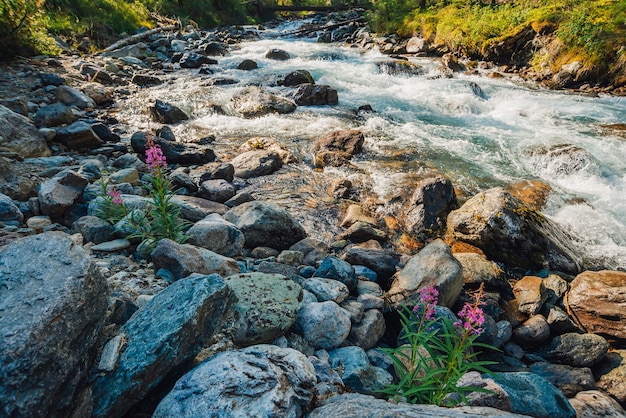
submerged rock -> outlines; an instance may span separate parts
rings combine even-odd
[[[151,114],[156,121],[161,123],[172,124],[185,120],[189,120],[189,116],[178,107],[162,101],[157,99],[154,106],[150,107]]]
[[[284,114],[293,112],[297,106],[292,100],[265,92],[260,88],[252,85],[236,95],[231,99],[234,109],[245,117],[248,118],[260,117],[272,113]]]

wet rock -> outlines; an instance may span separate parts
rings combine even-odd
[[[349,291],[346,285],[339,281],[331,279],[327,279],[319,277],[312,277],[303,282],[302,287],[315,295],[317,300],[321,302],[328,301],[333,301],[339,304],[345,300],[349,295]]]
[[[348,344],[360,347],[364,350],[368,350],[374,347],[382,337],[384,335],[386,328],[385,320],[380,310],[376,309],[365,309],[362,319],[352,327],[347,340]]]
[[[59,232],[48,232],[18,240],[0,249],[0,286],[3,290],[0,302],[0,361],[2,372],[0,383],[0,398],[11,401],[2,403],[3,416],[43,417],[69,416],[77,403],[80,393],[87,385],[107,307],[108,292],[106,281],[87,253],[66,234]]]
[[[207,249],[224,256],[229,257],[234,257],[242,255],[245,239],[243,233],[233,224],[225,220],[218,214],[210,214],[205,218],[195,223],[186,233],[189,238],[189,243]]]
[[[606,392],[612,396],[623,405],[626,405],[626,350],[622,349],[618,349],[610,352],[593,367],[593,372],[596,379],[596,383],[598,388]]]
[[[83,236],[84,242],[92,242],[95,244],[99,244],[111,240],[113,235],[113,226],[107,222],[95,216],[83,216],[76,221],[72,226],[73,232],[78,232]]]
[[[49,216],[54,220],[62,218],[64,214],[70,210],[82,195],[84,190],[88,183],[88,180],[71,170],[65,170],[56,175],[42,184],[38,193],[39,202],[42,213]]]
[[[353,265],[362,265],[367,267],[374,271],[378,275],[380,283],[386,283],[391,276],[396,273],[396,269],[397,261],[395,256],[383,250],[367,248],[363,248],[352,246],[341,256],[345,261]]]
[[[148,87],[158,85],[163,83],[162,79],[156,76],[148,74],[134,73],[130,81],[132,83],[144,87]]]
[[[601,170],[599,162],[594,158],[592,154],[576,145],[568,144],[556,144],[558,145],[541,146],[527,150],[525,153],[530,159],[533,166],[551,176],[561,177],[576,173],[600,174]]]
[[[518,308],[520,312],[530,315],[538,313],[546,300],[548,296],[542,278],[534,276],[525,276],[513,285],[513,293],[518,303]]]
[[[421,66],[408,61],[402,60],[386,60],[381,62],[377,63],[377,66],[380,72],[380,73],[394,76],[403,75],[414,76],[423,75],[424,71]]]
[[[604,418],[621,417],[626,416],[626,412],[615,400],[605,393],[595,390],[591,390],[587,391],[579,392],[574,398],[569,400],[571,405],[576,411],[578,418]]]
[[[212,149],[204,145],[192,143],[187,143],[170,141],[160,138],[156,138],[155,143],[161,147],[163,154],[166,158],[168,164],[182,164],[186,165],[203,164],[214,161],[217,157]],[[146,132],[136,132],[131,137],[131,146],[136,153],[145,154],[146,144]]]
[[[194,52],[185,52],[179,61],[181,68],[199,68],[203,65],[207,64],[211,65],[219,63],[214,59],[208,57]]]
[[[224,280],[230,287],[237,298],[233,316],[226,320],[225,329],[232,328],[231,334],[234,342],[240,346],[246,346],[268,342],[285,334],[297,319],[299,304],[302,298],[302,290],[299,285],[283,275],[259,273],[251,273],[239,274],[227,277]]]
[[[280,250],[287,249],[292,245],[306,237],[306,233],[300,224],[284,209],[274,204],[256,201],[244,203],[229,210],[224,216],[226,220],[236,225],[244,234],[246,239],[245,248],[252,248],[260,246],[267,246]]]
[[[259,416],[292,417],[300,417],[308,409],[313,397],[316,378],[314,367],[304,355],[296,350],[267,345],[256,345],[239,350],[228,351],[216,354],[179,379],[173,389],[160,403],[152,417],[156,418],[194,416],[248,416],[253,412]]]
[[[393,403],[367,395],[350,393],[334,396],[326,400],[319,406],[308,414],[307,418],[325,418],[329,417],[360,418],[369,416],[376,417],[435,418],[443,417],[452,418],[460,418],[488,416],[494,418],[523,418],[529,416],[511,413],[488,407],[470,407],[450,408],[431,405],[418,405],[403,403]]]
[[[226,55],[228,51],[228,45],[220,42],[210,42],[203,46],[203,51],[209,56],[217,56]]]
[[[354,155],[361,152],[365,138],[363,133],[358,130],[340,130],[331,132],[319,138],[314,144],[311,151],[316,152],[322,150],[347,152],[350,155]]]
[[[548,361],[553,363],[569,365],[575,367],[590,367],[604,358],[607,353],[608,347],[607,341],[599,335],[589,334],[568,333],[553,338],[551,342],[540,349],[536,353]]]
[[[221,203],[225,202],[234,196],[236,192],[234,186],[225,180],[221,179],[215,180],[207,180],[201,183],[198,192],[198,196],[209,200]]]
[[[65,127],[58,130],[54,140],[63,144],[69,149],[75,150],[84,149],[94,149],[100,147],[104,144],[104,141],[95,133],[90,124],[83,121],[77,121],[68,126]]]
[[[456,56],[450,53],[446,53],[448,54],[443,55],[441,59],[441,63],[444,68],[453,72],[462,72],[466,70],[466,67],[462,64],[461,64]],[[480,94],[477,95],[480,97]],[[478,89],[480,89],[477,85]]]
[[[188,115],[176,106],[169,104],[157,99],[154,106],[150,107],[150,111],[152,116],[155,121],[162,123],[169,124],[173,124],[185,120],[189,119]]]
[[[235,171],[234,167],[231,163],[217,162],[210,162],[194,169],[190,171],[190,175],[200,183],[207,180],[223,179],[229,182],[233,182]]]
[[[217,254],[208,250],[187,244],[180,244],[168,239],[162,239],[157,245],[151,256],[156,271],[162,268],[167,270],[173,274],[175,280],[186,277],[192,273],[209,274],[215,273],[227,276],[234,274],[239,273],[239,267],[235,261],[231,259]]]
[[[550,329],[548,323],[543,315],[534,315],[524,322],[513,331],[514,340],[520,345],[524,347],[530,347],[537,346],[547,341],[550,337]]]
[[[235,169],[235,175],[244,178],[250,178],[268,175],[276,171],[282,167],[283,161],[277,153],[269,150],[247,151],[234,158],[231,162]]]
[[[623,325],[626,321],[626,312],[624,308],[626,304],[626,272],[602,270],[597,272],[586,271],[578,275],[570,284],[570,290],[567,296],[567,304],[576,319],[588,332],[606,335],[626,340],[626,329]]]
[[[494,188],[478,194],[466,202],[461,208],[450,213],[448,217],[448,230],[454,238],[481,248],[489,259],[503,262],[508,265],[521,268],[558,270],[570,273],[578,273],[582,268],[582,259],[569,237],[550,219],[524,205],[502,188]]]
[[[422,249],[418,254],[412,257],[402,270],[395,274],[390,288],[385,297],[395,310],[404,305],[415,304],[419,298],[419,291],[427,286],[434,286],[439,291],[439,306],[451,307],[459,296],[463,286],[462,266],[453,256],[449,247],[441,240],[435,240]]]
[[[370,216],[368,212],[361,206],[356,204],[351,204],[348,208],[344,217],[339,226],[346,227],[352,226],[355,222],[361,222],[369,224],[375,227],[377,224],[376,219]]]
[[[538,375],[547,380],[562,391],[565,396],[569,398],[573,397],[579,392],[587,390],[595,390],[596,386],[594,381],[594,377],[590,369],[586,367],[582,368],[576,368],[565,365],[552,364],[543,362],[531,364],[530,369],[531,372]]]
[[[507,190],[515,197],[519,199],[522,203],[539,212],[544,206],[552,189],[548,184],[537,180],[527,180],[525,181],[518,182],[509,186]]]
[[[276,84],[289,87],[297,86],[303,84],[316,84],[312,76],[309,71],[305,70],[296,70],[286,75],[285,77],[278,80]]]
[[[340,178],[338,179],[334,179],[331,184],[328,191],[329,195],[338,199],[348,198],[351,192],[352,187],[352,183],[349,179]]]
[[[357,221],[346,230],[341,233],[337,236],[337,240],[341,240],[343,239],[348,240],[354,243],[358,243],[372,240],[376,240],[382,242],[386,241],[388,235],[383,231],[372,226],[373,225],[363,222]]]
[[[229,209],[228,207],[223,204],[217,202],[213,202],[202,198],[191,196],[177,195],[172,198],[172,202],[176,204],[180,209],[180,214],[182,218],[195,223],[203,219],[207,216],[214,213],[222,215],[226,213]]]
[[[237,67],[237,69],[247,71],[258,69],[258,65],[255,61],[248,59],[244,59]]]
[[[281,49],[271,49],[266,53],[265,58],[282,61],[290,59],[291,57],[289,53]]]
[[[0,222],[7,224],[14,224],[18,226],[23,222],[24,218],[23,214],[18,207],[13,201],[10,197],[4,194],[0,193]]]
[[[290,96],[298,106],[311,106],[334,105],[338,104],[338,91],[327,85],[303,84],[299,84],[295,92],[291,93]]]
[[[29,119],[19,114],[12,111],[4,106],[0,105],[0,147],[4,148],[19,155],[21,158],[40,157],[45,157],[51,154],[45,139]]]
[[[204,342],[220,329],[223,318],[232,308],[234,300],[230,289],[218,275],[194,275],[174,283],[159,293],[141,309],[118,331],[118,335],[123,335],[127,342],[125,348],[120,352],[116,367],[112,372],[99,377],[93,383],[94,417],[122,416],[126,411],[150,392],[170,373],[181,373],[184,366],[198,354]]]
[[[421,52],[427,52],[429,48],[427,43],[425,39],[417,37],[412,37],[407,41],[406,48],[407,53],[412,54],[417,54]]]
[[[297,106],[292,100],[265,92],[260,87],[252,86],[247,88],[237,94],[231,99],[234,109],[245,117],[248,118],[260,117],[272,113],[285,114],[293,112]]]
[[[499,385],[500,385],[509,396],[511,403],[511,412],[529,415],[539,418],[551,418],[555,417],[572,418],[576,417],[576,413],[566,397],[554,386],[549,382],[541,377],[533,373],[523,372],[515,372],[511,373],[495,373],[491,378]]]
[[[41,107],[35,114],[34,119],[36,126],[41,127],[50,127],[63,125],[72,123],[77,119],[71,109],[61,103],[55,102],[55,103]]]
[[[333,256],[325,257],[314,274],[316,277],[329,278],[339,281],[345,285],[349,291],[355,290],[358,283],[358,280],[353,267],[345,261]]]
[[[56,88],[55,93],[57,100],[67,106],[74,106],[80,109],[84,109],[91,108],[95,107],[95,102],[90,97],[78,90],[73,88],[66,85],[62,85]]]
[[[351,327],[351,322],[347,314],[344,313],[341,307],[331,300],[324,302],[315,302],[307,304],[299,310],[294,329],[304,337],[306,341],[315,348],[330,349],[338,347],[345,341],[349,334]]]
[[[371,365],[366,353],[362,348],[354,346],[348,346],[329,351],[332,366],[336,370],[341,370],[339,373],[345,385],[359,393],[368,394],[373,394],[388,384],[392,382],[393,378],[388,372],[382,369]]]
[[[424,239],[438,235],[445,227],[446,217],[451,210],[458,208],[456,196],[452,183],[449,179],[442,177],[436,177],[423,180],[416,187],[415,191],[407,204],[407,212],[404,222],[409,231],[420,239]]]

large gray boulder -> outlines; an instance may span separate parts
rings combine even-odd
[[[10,197],[4,194],[0,193],[0,222],[9,223],[15,223],[17,227],[24,220],[24,216],[17,206]]]
[[[314,394],[314,387],[317,382],[314,367],[305,355],[295,350],[268,345],[256,345],[240,350],[222,352],[210,358],[182,377],[176,384],[173,389],[161,402],[154,413],[152,418],[239,417],[277,417],[294,418],[301,417],[310,404]]]
[[[392,308],[396,309],[404,305],[415,305],[419,298],[419,293],[424,287],[431,286],[435,287],[439,293],[439,305],[451,307],[459,296],[463,286],[463,280],[462,265],[453,256],[449,246],[439,239],[430,243],[416,255],[412,257],[402,270],[394,275],[391,287],[385,296]]]
[[[322,405],[308,413],[306,418],[326,418],[331,417],[354,418],[372,417],[381,418],[403,417],[410,418],[476,418],[480,417],[501,418],[523,418],[528,416],[503,411],[487,407],[471,407],[449,408],[432,405],[416,405],[404,403],[393,403],[367,395],[353,393],[334,396],[322,402]]]
[[[232,308],[235,299],[230,289],[218,274],[208,276],[196,274],[176,282],[159,293],[146,305],[132,316],[117,333],[126,343],[119,345],[112,362],[115,366],[111,371],[100,376],[93,382],[93,417],[123,416],[128,409],[138,402],[160,383],[168,374],[185,372],[183,367],[196,356],[208,338],[221,328],[223,318]]]
[[[568,235],[555,223],[540,213],[530,208],[502,188],[493,188],[476,195],[466,202],[461,208],[450,213],[447,220],[449,233],[456,239],[481,248],[489,259],[502,262],[510,266],[528,269],[541,269],[545,268],[575,274],[581,272],[583,264],[581,256]]]
[[[268,342],[285,334],[296,320],[298,313],[299,304],[302,299],[302,288],[290,279],[282,275],[252,272],[225,277],[225,282],[229,285],[237,299],[233,316],[226,321],[225,328],[232,328],[231,334],[234,342],[240,346],[245,346]]]
[[[216,212],[195,223],[186,233],[189,238],[189,243],[209,250],[227,257],[232,257],[241,256],[245,240],[244,234],[233,224],[227,221]]]
[[[59,232],[48,232],[15,241],[0,250],[0,341],[0,404],[0,415],[7,417],[68,417],[81,396],[81,391],[86,387],[108,304],[108,291],[106,281],[83,248],[75,244],[66,234]]]
[[[49,105],[44,106],[38,109],[34,117],[34,121],[37,127],[51,127],[69,124],[75,121],[77,118],[72,111],[71,108],[61,103],[56,102]]]
[[[82,92],[69,86],[64,84],[57,87],[55,93],[57,100],[67,106],[74,106],[80,109],[93,108],[96,106],[95,101]]]
[[[66,212],[70,210],[82,195],[84,190],[89,181],[81,175],[71,170],[65,170],[56,175],[42,184],[38,193],[39,202],[42,213],[49,216],[54,219],[59,220]]]
[[[265,92],[261,88],[254,86],[250,86],[245,89],[236,95],[231,99],[234,109],[247,118],[260,117],[272,113],[286,114],[294,111],[297,106],[292,100]]]
[[[51,152],[47,145],[45,138],[41,135],[36,127],[28,118],[17,113],[4,106],[0,105],[0,147],[16,153],[23,158],[50,156]]]
[[[245,247],[252,248],[263,246],[270,247],[279,250],[287,249],[292,245],[306,237],[306,233],[303,227],[284,209],[274,204],[257,201],[253,201],[244,203],[231,209],[224,215],[224,219],[232,223],[236,226],[244,233],[245,239]]]

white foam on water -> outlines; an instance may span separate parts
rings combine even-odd
[[[376,51],[367,51],[311,41],[280,38],[241,43],[227,56],[219,58],[216,76],[233,78],[241,82],[234,86],[202,87],[195,71],[178,71],[167,84],[143,90],[128,109],[119,109],[119,118],[141,127],[154,128],[156,124],[150,121],[145,106],[156,98],[178,105],[193,115],[193,121],[174,128],[176,134],[206,133],[215,135],[218,142],[253,136],[272,136],[305,155],[312,140],[332,130],[358,128],[366,134],[365,153],[352,161],[368,178],[373,191],[383,198],[394,195],[394,189],[421,174],[436,171],[451,177],[454,183],[469,194],[527,179],[540,179],[554,188],[546,213],[578,235],[591,260],[606,259],[606,266],[626,269],[626,139],[601,131],[600,124],[626,123],[626,99],[616,97],[592,97],[545,90],[510,79],[493,79],[455,74],[454,78],[437,78],[439,61],[427,58],[411,58],[411,62],[422,67],[424,76],[382,74],[377,63],[390,59]],[[229,99],[246,85],[256,84],[271,92],[285,95],[288,89],[275,86],[276,79],[298,69],[309,70],[318,84],[327,84],[339,91],[339,105],[331,107],[300,107],[293,114],[244,119],[236,116]],[[564,144],[577,147],[593,163],[573,170],[567,156],[543,155],[532,150]],[[286,50],[292,58],[285,61],[270,60],[264,56],[272,47]],[[260,68],[253,71],[236,70],[242,59],[254,59]],[[209,103],[220,104],[229,115],[210,114]],[[357,107],[370,104],[375,112],[355,114]],[[272,33],[296,31],[295,25],[271,29]]]

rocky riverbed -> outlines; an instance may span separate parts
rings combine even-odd
[[[2,69],[0,112],[0,351],[2,415],[10,417],[261,416],[449,416],[617,417],[625,415],[626,332],[624,315],[626,272],[590,264],[568,231],[540,212],[551,189],[537,180],[484,190],[469,197],[436,169],[423,172],[413,187],[389,202],[379,202],[366,183],[339,174],[361,154],[369,138],[359,129],[332,129],[305,145],[254,135],[226,141],[211,135],[185,135],[194,115],[162,99],[142,105],[148,128],[116,119],[144,90],[174,82],[181,69],[196,69],[208,88],[239,83],[215,70],[215,64],[236,49],[239,42],[257,38],[259,29],[232,28],[213,32],[189,30],[157,34],[97,56],[24,59]],[[482,283],[487,292],[484,308],[488,314],[481,340],[502,350],[482,354],[494,362],[492,374],[469,373],[461,381],[493,391],[468,395],[469,406],[450,408],[385,402],[376,391],[396,378],[392,362],[379,348],[397,345],[399,306],[414,304],[420,289],[430,285],[439,290],[441,309],[453,315]],[[103,178],[114,184],[128,208],[144,210],[149,204],[145,191],[145,135],[154,134],[169,163],[168,175],[179,190],[174,200],[190,225],[185,244],[162,239],[151,254],[142,253],[121,222],[113,226],[96,216]],[[318,84],[305,68],[276,77],[275,84],[251,83],[229,99],[228,106],[206,102],[209,113],[235,113],[244,122],[269,114],[287,114],[305,106],[333,106],[340,100],[334,86]],[[315,33],[322,41],[348,41],[365,49],[381,45],[354,16],[345,16],[345,24]],[[397,57],[381,63],[388,72],[420,73],[421,69]],[[580,162],[580,149],[549,149],[546,153]],[[277,62],[291,59],[286,50],[267,49],[266,57]],[[441,76],[458,70],[452,56],[442,60]],[[241,71],[256,71],[254,60],[236,63]],[[372,110],[364,105],[348,117],[356,119]],[[319,181],[315,173],[337,173]]]

